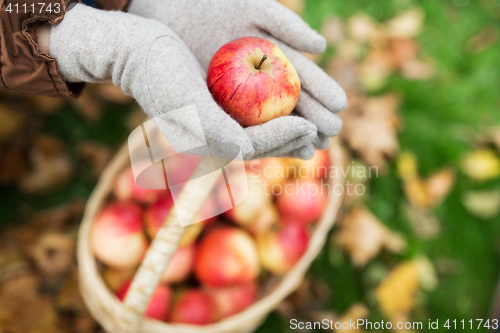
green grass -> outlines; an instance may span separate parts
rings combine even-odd
[[[333,1],[307,0],[306,10],[303,16],[312,27],[318,29],[327,17],[338,16],[345,20],[357,13],[366,13],[381,22],[392,17],[396,13],[414,6],[420,6],[426,13],[424,30],[418,38],[423,56],[433,59],[437,69],[436,74],[431,80],[412,82],[395,75],[379,93],[396,92],[402,97],[401,112],[404,124],[399,134],[402,150],[414,152],[419,160],[420,172],[425,175],[444,166],[458,167],[461,156],[472,147],[467,135],[488,125],[500,124],[500,93],[500,42],[479,53],[470,53],[466,46],[470,37],[488,27],[498,25],[499,1],[409,1],[403,0],[381,1]],[[363,279],[372,268],[389,267],[395,263],[420,254],[426,255],[434,262],[444,259],[450,259],[458,266],[454,272],[439,272],[439,286],[435,291],[426,293],[422,296],[412,319],[427,323],[428,319],[444,322],[448,319],[466,319],[487,318],[499,270],[500,218],[480,222],[466,213],[460,202],[462,194],[466,189],[499,187],[500,182],[476,183],[459,174],[455,188],[446,201],[436,208],[435,212],[442,225],[442,230],[438,238],[430,240],[422,240],[414,235],[402,211],[402,197],[401,184],[392,165],[389,174],[371,181],[369,207],[390,229],[403,233],[409,242],[409,249],[403,257],[384,255],[377,258],[364,269],[354,269],[339,250],[324,251],[313,264],[309,274],[323,278],[332,289],[333,297],[330,309],[342,312],[355,302],[360,301],[370,305],[372,320],[382,319],[370,297],[371,287]],[[333,254],[337,258],[333,266],[329,257]],[[264,327],[258,332],[270,332]],[[267,322],[277,320],[274,315]]]

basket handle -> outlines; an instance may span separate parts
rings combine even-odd
[[[171,209],[164,222],[148,250],[133,280],[125,298],[122,316],[123,331],[129,333],[136,333],[140,331],[143,316],[152,295],[156,289],[160,281],[161,277],[178,245],[180,240],[186,229],[180,226],[177,215],[177,211],[183,211],[183,216],[187,216],[192,220],[216,183],[218,177],[206,177],[206,181],[201,184],[198,182],[187,182],[175,203],[175,209]],[[190,178],[193,179],[206,175],[213,171],[213,163],[210,157],[203,157]]]

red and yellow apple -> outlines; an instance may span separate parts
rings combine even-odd
[[[195,250],[195,244],[185,246],[181,246],[176,250],[171,259],[161,278],[162,283],[178,283],[182,282],[189,276],[192,271],[193,266],[194,262]]]
[[[164,189],[151,189],[143,188],[137,185],[133,173],[132,168],[128,167],[119,174],[114,184],[114,193],[118,200],[135,200],[141,203],[150,204],[157,202],[158,198],[168,193],[168,190]],[[154,175],[147,173],[150,177],[144,181],[153,184],[158,183],[165,184],[164,178],[158,179],[154,179]]]
[[[259,234],[256,239],[258,252],[262,266],[266,269],[276,274],[281,275],[286,273],[301,257],[306,252],[309,237],[305,226],[301,223],[289,223],[281,225],[278,229],[268,232]]]
[[[108,266],[118,269],[125,269],[137,266],[141,261],[146,251],[148,243],[143,231],[142,216],[142,209],[136,204],[130,201],[112,203],[100,212],[93,223],[91,237],[91,247],[94,253],[95,257]]]
[[[173,323],[181,323],[197,325],[204,325],[209,324],[217,320],[220,316],[217,311],[214,300],[206,293],[199,289],[192,289],[184,292],[177,296],[173,305],[169,321]]]
[[[226,318],[243,310],[255,302],[258,290],[256,283],[249,283],[251,284],[238,285],[226,287],[206,287],[205,290],[207,294],[211,296],[215,303],[217,311],[221,318]]]
[[[209,286],[220,287],[238,284],[244,284],[253,282],[257,277],[260,269],[258,256],[254,241],[249,234],[241,229],[230,227],[220,227],[210,230],[201,240],[196,251],[194,271],[196,276],[201,283]]]
[[[304,224],[313,223],[317,221],[321,217],[328,198],[320,180],[312,178],[306,178],[302,179],[290,179],[284,187],[282,193],[278,196],[276,201],[279,213],[283,221],[296,221]]]
[[[146,309],[145,314],[147,317],[163,321],[167,320],[169,316],[170,305],[170,301],[172,294],[171,288],[166,285],[160,284],[155,291],[152,296]],[[130,287],[132,281],[130,279],[116,294],[117,298],[121,301],[123,301]]]
[[[230,115],[243,126],[249,126],[258,125],[278,117],[289,115],[294,108],[298,100],[300,92],[300,81],[295,68],[279,48],[270,41],[256,37],[242,37],[224,45],[215,53],[208,67],[207,78],[208,87],[217,103]]]

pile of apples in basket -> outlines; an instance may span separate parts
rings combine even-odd
[[[218,216],[188,226],[178,248],[162,276],[160,284],[152,297],[145,314],[148,317],[167,322],[203,325],[215,322],[244,310],[258,299],[260,288],[270,275],[279,276],[287,273],[306,251],[310,234],[323,212],[327,203],[326,179],[329,168],[329,152],[317,150],[312,160],[307,161],[289,158],[269,158],[245,162],[248,196],[239,204]],[[167,190],[154,190],[141,188],[135,183],[132,170],[129,166],[117,176],[113,188],[113,194],[92,224],[91,247],[100,267],[104,281],[120,300],[124,299],[132,279],[146,252],[151,241],[174,205],[171,193]],[[218,196],[217,187],[204,203],[200,211],[214,209],[221,205],[222,196]]]

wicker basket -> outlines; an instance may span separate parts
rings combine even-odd
[[[330,195],[328,204],[310,239],[307,251],[291,270],[282,277],[275,277],[266,284],[272,286],[252,305],[243,311],[237,314],[213,324],[201,326],[178,324],[170,324],[146,318],[142,319],[140,325],[130,325],[130,320],[126,316],[131,315],[124,310],[124,306],[108,288],[104,283],[89,245],[89,240],[91,225],[96,215],[103,207],[111,191],[115,178],[124,167],[130,164],[128,149],[126,144],[118,153],[104,171],[99,182],[88,201],[79,233],[77,254],[78,258],[81,292],[91,314],[108,332],[113,333],[130,332],[165,333],[251,332],[259,326],[271,311],[275,309],[281,301],[297,288],[308,268],[324,244],[326,235],[334,223],[342,200],[342,196]],[[340,169],[343,163],[341,150],[338,140],[335,138],[330,141],[329,151],[332,166]],[[342,186],[344,180],[340,177],[327,179],[332,189],[336,185]]]

